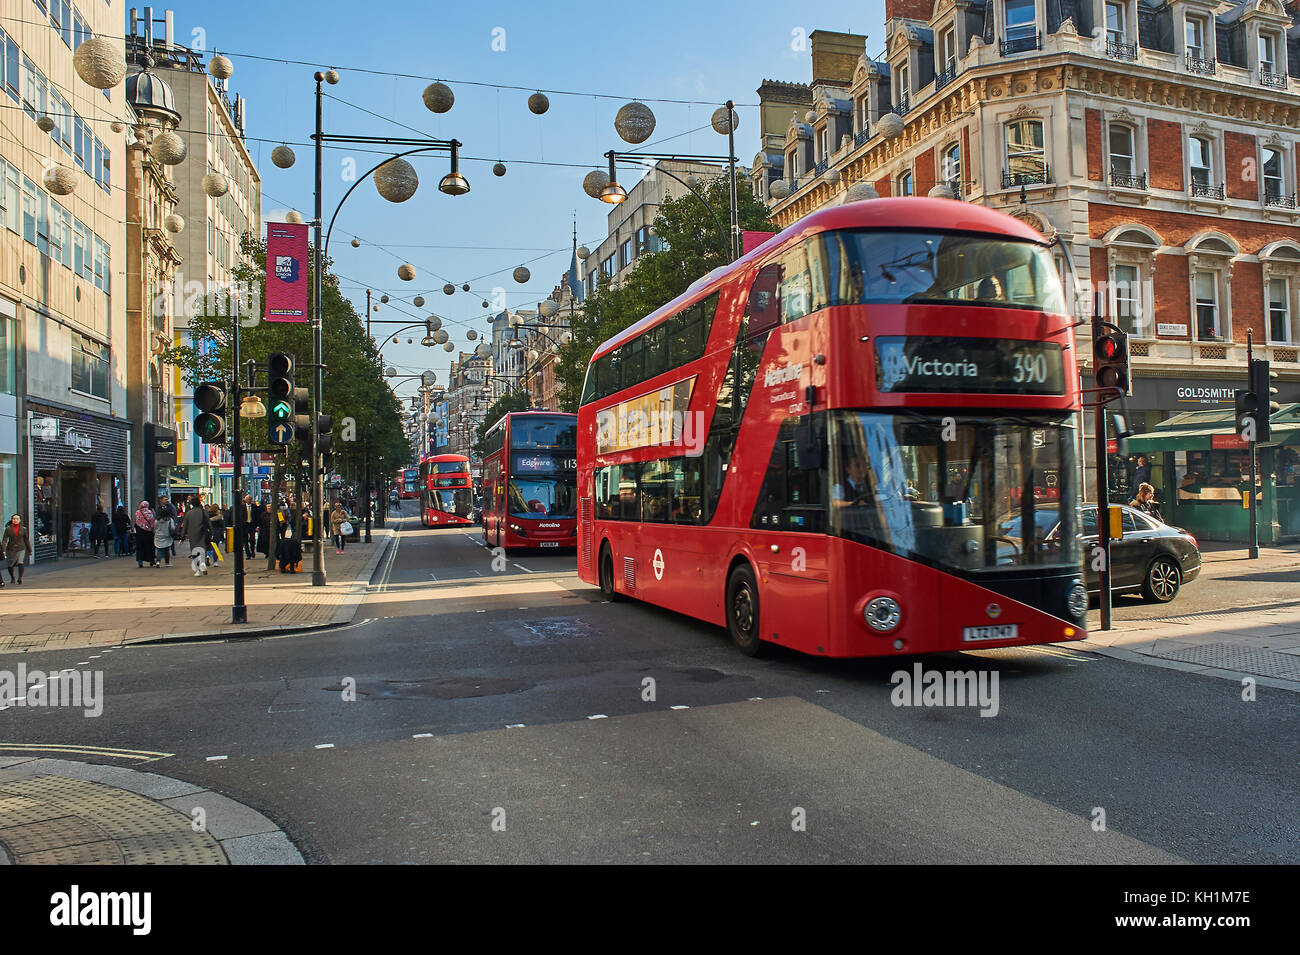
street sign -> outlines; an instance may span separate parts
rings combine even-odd
[[[280,422],[272,426],[270,434],[271,439],[274,443],[281,444],[288,444],[292,440],[294,433],[293,427],[284,422]]]

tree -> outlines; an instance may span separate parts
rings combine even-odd
[[[528,410],[531,405],[529,396],[522,392],[512,391],[497,399],[485,412],[482,420],[477,429],[474,450],[481,455],[485,454],[484,439],[486,434],[505,414]]]
[[[323,412],[334,417],[334,438],[330,466],[333,471],[362,468],[368,442],[372,465],[381,455],[389,461],[405,461],[410,448],[403,433],[399,401],[384,380],[376,346],[366,333],[363,320],[339,291],[337,278],[329,273],[327,261],[322,283]],[[185,304],[198,312],[190,319],[191,341],[168,350],[164,359],[182,370],[189,385],[208,380],[231,380],[231,308],[246,316],[251,308],[260,311],[264,286],[265,243],[247,235],[241,242],[241,252],[253,262],[236,270],[236,289],[245,289],[245,295],[221,294]],[[265,364],[270,354],[280,351],[297,356],[299,386],[311,387],[312,333],[310,323],[262,323],[240,329],[241,360]],[[245,447],[269,447],[266,419],[245,419],[241,427]],[[290,471],[297,471],[299,458],[295,449],[286,456]],[[257,386],[265,389],[265,375],[258,377]],[[282,464],[277,462],[275,479],[278,484]],[[310,295],[314,296],[314,279],[309,274]],[[241,384],[247,381],[242,367],[238,370]]]
[[[600,344],[684,292],[698,278],[730,262],[729,202],[727,177],[722,174],[696,186],[718,216],[717,220],[692,192],[677,198],[667,198],[660,206],[651,228],[659,244],[658,250],[642,254],[622,284],[614,287],[607,276],[600,275],[594,293],[589,296],[571,322],[572,342],[561,346],[555,374],[561,383],[560,404],[565,411],[577,411],[587,368],[593,353]],[[742,230],[777,231],[767,206],[756,199],[747,183],[738,176],[737,189],[739,221]]]

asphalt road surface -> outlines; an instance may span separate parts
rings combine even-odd
[[[1112,660],[1065,646],[885,660],[828,661],[781,650],[757,661],[738,654],[720,629],[634,602],[607,603],[575,577],[573,553],[494,558],[474,529],[425,530],[408,517],[354,624],[328,632],[245,641],[136,646],[88,659],[88,651],[23,653],[26,666],[55,670],[84,662],[105,670],[105,712],[92,720],[65,709],[10,709],[0,716],[0,756],[7,740],[170,753],[140,768],[189,780],[248,803],[282,825],[312,862],[1299,862],[1295,740],[1300,736],[1300,697],[1264,687],[1250,703],[1233,682]],[[927,669],[977,670],[998,677],[997,715],[983,718],[978,707],[895,707],[890,675],[919,661]],[[3,655],[0,667],[16,667],[19,655]]]

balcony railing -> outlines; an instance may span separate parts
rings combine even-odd
[[[854,146],[857,147],[863,145],[871,136],[870,128],[866,127],[854,135]]]
[[[1262,86],[1283,90],[1287,89],[1287,75],[1282,73],[1277,73],[1261,69],[1259,72],[1259,79]]]
[[[935,87],[936,91],[942,89],[956,78],[958,71],[957,63],[954,63],[937,75],[935,81]]]
[[[1216,186],[1206,183],[1192,181],[1190,189],[1190,193],[1192,197],[1201,197],[1220,200],[1225,199],[1225,187],[1222,185]]]
[[[1111,58],[1132,61],[1137,59],[1138,51],[1137,43],[1129,44],[1114,40],[1108,39],[1106,45],[1106,55]]]
[[[814,176],[821,176],[828,170],[828,158],[823,158],[815,164],[813,171]]]
[[[954,199],[961,200],[965,199],[964,192],[964,183],[961,178],[955,177],[946,181],[953,194]]]
[[[1004,56],[1041,49],[1041,35],[1040,31],[1035,31],[1032,35],[999,41],[999,47],[1000,55]]]
[[[1216,61],[1214,58],[1203,58],[1190,54],[1186,54],[1186,62],[1188,71],[1194,73],[1210,75],[1215,74],[1217,70]]]
[[[891,107],[890,111],[900,116],[905,116],[909,109],[908,97],[905,94],[900,100],[900,102]]]
[[[1147,177],[1146,173],[1140,174],[1122,173],[1113,168],[1110,175],[1110,182],[1112,186],[1138,190],[1147,190]]]
[[[1050,174],[1048,166],[1044,164],[1040,170],[1030,170],[1011,172],[1004,170],[1002,176],[1002,188],[1007,189],[1019,186],[1050,183]]]
[[[1297,194],[1285,195],[1267,190],[1264,199],[1264,205],[1269,206],[1293,209],[1297,208]]]

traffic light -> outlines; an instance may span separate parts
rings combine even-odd
[[[193,427],[195,433],[202,442],[209,444],[223,443],[226,431],[225,415],[227,398],[227,385],[224,381],[203,382],[195,387],[192,400],[196,411]]]
[[[269,358],[269,385],[268,434],[273,444],[288,445],[295,434],[293,429],[295,380],[295,364],[293,356],[282,353],[272,353]]]
[[[293,423],[296,437],[306,448],[310,449],[311,435],[311,417],[310,396],[307,388],[296,388],[293,395],[294,411]]]
[[[1260,411],[1256,425],[1256,441],[1263,442],[1270,440],[1271,434],[1270,420],[1272,415],[1281,409],[1279,403],[1272,398],[1279,393],[1272,383],[1278,373],[1271,371],[1269,359],[1252,359],[1250,366],[1250,390],[1256,395]]]
[[[330,415],[321,414],[317,418],[317,451],[322,455],[328,454],[332,447],[332,435],[333,421]]]
[[[1128,394],[1130,387],[1130,372],[1126,333],[1112,330],[1103,332],[1094,340],[1094,375],[1097,386],[1103,389],[1117,389],[1122,394]]]
[[[1235,425],[1237,434],[1245,441],[1259,441],[1259,401],[1258,396],[1253,390],[1236,390],[1234,394],[1235,402]]]

